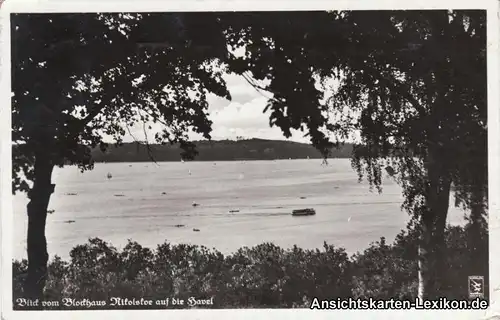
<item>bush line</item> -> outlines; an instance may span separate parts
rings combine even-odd
[[[162,299],[173,297],[188,299],[191,295],[200,298],[214,298],[212,308],[308,308],[313,298],[328,299],[343,297],[389,299],[414,299],[417,293],[417,236],[414,230],[408,229],[400,232],[391,245],[383,238],[371,244],[364,252],[349,256],[344,249],[324,243],[323,249],[305,250],[295,246],[289,249],[283,249],[271,243],[264,243],[251,248],[244,247],[232,254],[226,256],[214,249],[209,249],[203,246],[165,243],[158,246],[156,250],[150,250],[131,240],[121,251],[98,238],[91,239],[85,244],[76,246],[71,250],[69,262],[55,256],[49,263],[45,300],[60,300],[66,296],[76,299],[108,300],[112,297]],[[442,275],[443,287],[439,295],[452,299],[468,299],[468,275],[484,275],[488,284],[488,242],[487,233],[483,231],[472,248],[470,226],[447,226],[445,255],[447,271]],[[13,300],[23,296],[23,284],[27,269],[27,260],[13,262]]]

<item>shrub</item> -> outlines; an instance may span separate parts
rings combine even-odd
[[[377,242],[373,243],[362,253],[355,254],[352,258],[353,286],[353,296],[361,298],[371,297],[381,299],[395,298],[400,299],[413,299],[417,296],[418,282],[418,235],[414,229],[408,228],[397,235],[393,244],[388,246],[384,238]],[[488,238],[486,232],[482,232],[482,236],[474,242],[474,248],[471,248],[470,224],[464,227],[456,226],[448,226],[445,232],[444,269],[441,275],[442,288],[437,292],[441,296],[450,299],[468,299],[468,276],[475,275],[482,275],[485,279],[485,295],[488,296],[488,288],[487,284],[489,280],[488,259]]]
[[[230,255],[226,256],[214,249],[193,245],[163,243],[153,251],[130,240],[121,252],[101,239],[93,238],[86,244],[77,246],[71,250],[69,263],[54,256],[49,265],[49,273],[45,291],[46,299],[59,300],[65,297],[95,300],[108,300],[112,297],[160,299],[175,297],[187,300],[191,295],[200,298],[213,298],[215,308],[285,308],[308,307],[314,297],[329,299],[341,297],[372,298],[384,299],[393,298],[406,299],[415,297],[417,290],[417,233],[409,227],[398,235],[391,245],[383,238],[372,244],[363,252],[348,256],[344,249],[325,244],[322,250],[305,250],[295,246],[289,249],[283,249],[271,243],[265,243],[251,248],[245,247]],[[447,227],[445,253],[447,270],[444,275],[441,295],[451,298],[467,298],[467,276],[472,275],[484,275],[486,283],[488,279],[488,250],[487,233],[483,231],[473,247],[470,240],[470,227]],[[13,299],[23,296],[23,284],[27,268],[27,260],[13,261]]]

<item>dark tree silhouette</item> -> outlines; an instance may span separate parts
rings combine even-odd
[[[243,57],[234,57],[233,68],[239,72],[249,69],[257,80],[272,79],[271,84],[258,88],[275,93],[268,106],[273,110],[272,123],[283,127],[285,135],[290,135],[289,128],[300,129],[305,125],[309,128],[314,144],[325,150],[328,143],[323,133],[328,132],[334,141],[344,141],[349,130],[360,130],[362,143],[354,149],[353,165],[361,179],[365,176],[381,192],[382,170],[384,166],[390,165],[395,178],[403,188],[405,199],[403,206],[413,217],[421,232],[419,255],[419,297],[424,298],[437,296],[445,285],[442,253],[451,186],[455,189],[456,204],[472,210],[471,247],[479,243],[481,226],[485,224],[487,185],[486,20],[485,11],[385,11],[371,12],[356,11],[352,12],[283,13],[255,14],[232,16],[233,44],[246,44],[247,54]],[[323,82],[334,93],[327,98],[316,85],[315,79]],[[321,104],[320,99],[326,99],[327,103]]]
[[[451,185],[455,186],[455,197],[458,204],[472,210],[472,216],[477,227],[486,213],[487,167],[486,20],[484,11],[416,11],[401,13],[385,13],[375,21],[366,13],[353,13],[349,18],[358,28],[354,34],[363,37],[370,37],[373,44],[366,55],[366,62],[350,63],[340,88],[332,101],[335,105],[346,104],[358,110],[361,114],[359,125],[365,148],[359,151],[353,161],[359,173],[366,173],[371,183],[380,186],[381,178],[381,166],[389,164],[398,171],[397,180],[403,187],[405,199],[403,206],[415,218],[421,232],[421,241],[419,249],[419,298],[436,297],[446,290],[446,267],[443,263],[444,235],[449,205]],[[360,40],[356,50],[365,50]],[[481,242],[476,236],[476,244]]]
[[[139,122],[156,121],[164,124],[164,131],[156,133],[156,141],[179,143],[187,156],[193,156],[193,145],[187,141],[187,130],[195,130],[210,139],[210,122],[207,117],[207,92],[230,99],[230,95],[221,76],[222,72],[215,58],[223,58],[227,51],[222,31],[208,21],[201,21],[204,26],[203,38],[198,35],[200,21],[195,17],[177,14],[17,14],[12,17],[12,38],[13,144],[13,191],[27,191],[30,201],[27,207],[28,217],[27,249],[29,265],[25,292],[32,298],[41,297],[43,291],[48,257],[45,230],[48,203],[55,187],[51,180],[52,168],[69,163],[78,165],[82,170],[92,169],[91,148],[98,146],[105,150],[104,133],[120,142],[126,127]],[[163,42],[160,48],[149,44]]]

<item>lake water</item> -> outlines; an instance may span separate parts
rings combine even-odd
[[[370,192],[368,182],[359,183],[348,159],[329,160],[329,166],[321,166],[321,160],[300,160],[212,162],[121,163],[97,164],[94,170],[82,173],[75,167],[56,169],[53,176],[56,187],[49,206],[54,212],[48,215],[47,228],[48,249],[50,254],[67,258],[74,245],[85,243],[90,237],[98,237],[121,249],[129,238],[153,249],[162,242],[200,244],[229,253],[243,246],[252,246],[265,242],[273,242],[279,246],[290,247],[296,244],[304,248],[321,248],[324,242],[345,248],[351,253],[361,250],[384,235],[390,242],[405,225],[410,217],[399,208],[402,202],[401,189],[391,181],[385,181],[383,193]],[[14,196],[14,258],[25,258],[27,221],[26,211],[27,197],[22,194]],[[463,224],[463,211],[450,207],[449,224]],[[318,212],[315,216],[291,217],[291,210],[312,207]],[[107,178],[108,171],[113,177]],[[200,206],[192,206],[194,201]]]

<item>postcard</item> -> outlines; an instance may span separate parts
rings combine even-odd
[[[499,9],[497,0],[468,2],[308,1],[56,1],[19,2],[6,0],[2,5],[1,209],[2,217],[2,317],[6,319],[41,318],[223,318],[422,318],[492,318],[499,315],[500,261],[498,257],[500,173],[499,52]]]

